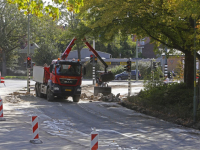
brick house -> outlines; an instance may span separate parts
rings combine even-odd
[[[154,44],[151,44],[150,42],[150,38],[148,37],[145,38],[139,41],[138,46],[138,52],[141,53],[142,53],[142,57],[145,58],[157,58],[157,57],[153,50],[154,48]]]

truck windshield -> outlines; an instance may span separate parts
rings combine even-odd
[[[56,66],[56,71],[58,75],[63,75],[76,76],[80,76],[81,72],[81,66],[79,65],[71,64],[73,65],[65,64],[58,64],[60,65]]]

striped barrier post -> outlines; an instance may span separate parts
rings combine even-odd
[[[165,77],[168,76],[168,66],[169,65],[165,64],[164,73]]]
[[[1,79],[4,79],[4,77],[1,77],[1,72],[0,72],[0,83],[4,83],[4,87],[5,85],[5,81],[2,81]]]
[[[28,83],[29,84],[28,87],[29,87],[28,91],[30,94],[30,80],[31,74],[31,70],[29,68],[29,70]]]
[[[94,131],[91,132],[91,145],[90,150],[98,150],[98,143],[99,133],[94,130]]]
[[[3,102],[0,96],[0,121],[5,121],[7,119],[3,118]]]
[[[93,72],[92,70],[93,74],[92,72],[93,76],[93,85],[95,85],[95,67],[93,62]]]
[[[41,144],[42,142],[43,141],[39,140],[39,129],[38,118],[39,117],[35,116],[30,117],[32,118],[32,126],[33,136],[32,134],[33,138],[32,136],[33,139],[29,141],[32,143],[35,144]]]
[[[128,72],[128,97],[130,97],[131,93],[131,72]]]

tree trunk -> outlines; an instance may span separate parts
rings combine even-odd
[[[81,62],[81,50],[78,46],[78,51],[77,49],[78,54],[78,58]]]
[[[185,60],[184,75],[184,83],[186,83],[186,84],[189,88],[193,88],[194,86],[194,55],[191,54],[191,52],[187,52],[186,54],[185,52]]]
[[[81,61],[81,50],[83,47],[84,46],[80,46],[78,43],[77,46],[78,59]]]
[[[6,76],[7,75],[6,62],[6,55],[4,51],[2,51],[2,76]]]

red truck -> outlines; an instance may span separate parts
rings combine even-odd
[[[81,91],[82,76],[86,73],[86,69],[82,65],[80,61],[78,60],[67,60],[67,58],[74,44],[75,44],[76,38],[74,38],[70,43],[62,55],[60,59],[53,60],[50,66],[48,67],[34,66],[33,69],[33,80],[36,81],[35,86],[36,96],[39,97],[47,97],[48,102],[49,101],[53,101],[54,100],[54,96],[66,98],[70,96],[73,98],[73,102],[79,102]],[[105,68],[105,73],[102,74],[102,81],[105,82],[115,79],[111,72],[108,73],[106,69],[108,67],[107,65],[101,58],[98,54],[86,40],[84,40],[85,43],[95,56],[99,58],[100,61],[104,64]],[[103,92],[103,87],[99,87],[94,93],[98,93],[98,91]],[[108,90],[104,88],[104,91]]]

